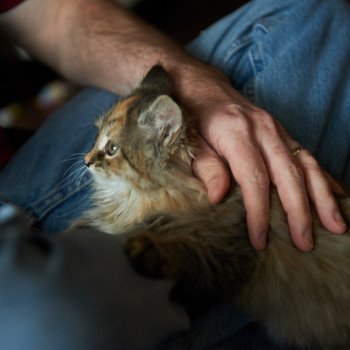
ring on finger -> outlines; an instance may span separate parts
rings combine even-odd
[[[300,146],[297,147],[291,151],[293,156],[297,156],[303,149],[304,151],[304,147]]]

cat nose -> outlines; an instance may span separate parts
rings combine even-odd
[[[91,167],[89,166],[94,163],[93,162],[91,159],[84,159],[84,162],[87,167]]]

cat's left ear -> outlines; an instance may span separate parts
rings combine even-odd
[[[141,82],[138,88],[140,90],[154,91],[159,94],[166,94],[171,95],[172,91],[172,86],[171,82],[170,77],[167,72],[162,66],[158,64],[152,67],[148,72]]]
[[[166,145],[170,144],[175,140],[181,129],[182,121],[182,113],[180,108],[175,102],[172,98],[167,95],[159,95],[156,99],[149,107],[140,117],[139,120],[140,124],[148,126],[152,129],[152,134],[156,139],[158,144],[162,144]]]

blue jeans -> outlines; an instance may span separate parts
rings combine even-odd
[[[225,72],[235,88],[279,120],[293,138],[313,153],[323,167],[335,177],[350,186],[350,68],[350,7],[346,0],[254,0],[210,27],[187,47],[190,52],[203,60],[213,64]],[[0,174],[0,197],[4,201],[13,202],[25,210],[29,221],[46,231],[60,232],[89,205],[91,177],[83,168],[82,154],[86,153],[93,144],[96,133],[94,126],[95,119],[114,103],[117,97],[107,92],[91,88],[83,91],[50,117],[46,122]],[[211,310],[195,324],[189,334],[179,340],[178,347],[192,349],[276,349],[260,327],[239,313],[227,307],[220,305]]]

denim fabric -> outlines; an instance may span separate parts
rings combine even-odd
[[[223,19],[205,31],[186,48],[194,55],[217,66],[225,72],[234,86],[250,99],[276,117],[293,137],[314,154],[324,168],[350,186],[350,118],[349,114],[350,98],[350,7],[345,0],[254,0]],[[88,150],[93,143],[96,131],[93,125],[96,118],[115,102],[116,97],[109,93],[94,89],[84,91],[52,116],[16,156],[0,175],[0,197],[4,200],[16,203],[26,211],[40,227],[53,232],[62,230],[89,205],[88,198],[91,180],[89,174],[78,169],[83,165],[81,156],[77,163],[73,155],[80,155]],[[193,327],[191,332],[179,340],[177,347],[183,349],[277,349],[266,336],[262,328],[231,308],[223,305],[218,305],[200,318]]]

